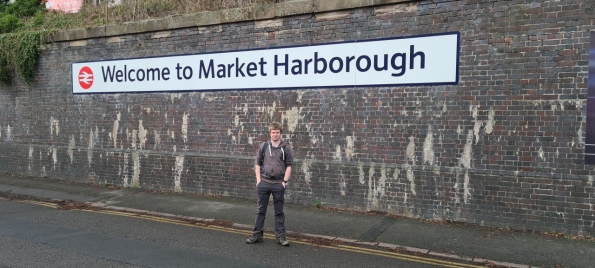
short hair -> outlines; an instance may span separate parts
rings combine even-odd
[[[269,128],[269,133],[272,130],[279,130],[282,134],[283,130],[282,125],[276,122],[274,122],[270,124],[268,130]]]

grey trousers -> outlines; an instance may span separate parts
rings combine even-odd
[[[273,194],[273,202],[275,213],[275,232],[277,237],[285,235],[285,225],[284,227],[285,216],[283,211],[284,199],[284,195],[285,189],[282,184],[278,183],[274,184],[263,181],[261,181],[257,186],[258,205],[257,210],[254,230],[254,234],[263,234],[264,224],[270,195]]]

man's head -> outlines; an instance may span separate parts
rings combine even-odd
[[[274,122],[269,125],[269,131],[271,138],[272,141],[276,141],[275,142],[280,140],[282,131],[282,125],[278,123]]]
[[[269,132],[273,130],[279,130],[280,133],[282,133],[283,129],[282,130],[282,125],[276,122],[274,122],[269,125]]]

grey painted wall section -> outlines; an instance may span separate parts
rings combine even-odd
[[[294,1],[271,7],[231,10],[92,29],[71,31],[53,35],[42,53],[35,84],[28,88],[17,80],[13,87],[0,89],[0,172],[154,189],[254,198],[253,156],[259,144],[267,138],[267,124],[277,120],[285,125],[284,138],[292,142],[297,159],[287,197],[290,203],[310,204],[319,199],[324,205],[357,210],[378,210],[408,216],[526,229],[595,235],[593,166],[584,165],[584,152],[589,34],[595,27],[595,3],[586,0],[534,1]],[[96,95],[71,95],[71,62],[173,55],[430,34],[452,31],[461,32],[460,85],[451,86],[351,88]]]

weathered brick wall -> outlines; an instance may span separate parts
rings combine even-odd
[[[379,210],[414,217],[460,221],[494,226],[595,235],[593,166],[584,165],[584,148],[588,62],[589,32],[595,29],[595,2],[586,0],[438,1],[405,2],[319,13],[313,12],[260,21],[239,21],[221,24],[49,42],[42,54],[36,83],[29,88],[17,81],[15,85],[0,92],[0,172],[6,172],[132,187],[254,198],[253,156],[259,144],[267,138],[266,128],[271,121],[280,121],[285,126],[284,137],[293,144],[297,159],[287,197],[290,202],[310,205],[317,199],[329,206],[361,210]],[[417,35],[452,31],[461,32],[460,85],[450,86],[342,88],[265,91],[231,91],[172,93],[71,95],[71,62],[196,53]]]

